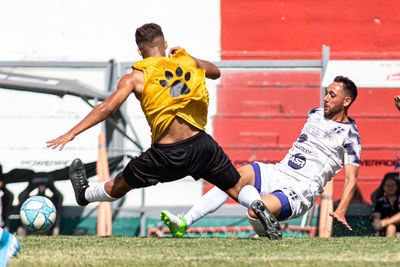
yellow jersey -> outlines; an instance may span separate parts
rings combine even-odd
[[[131,68],[143,71],[144,75],[144,87],[141,98],[141,107],[145,115],[152,132],[152,143],[158,140],[162,135],[176,116],[181,118],[198,129],[203,130],[207,122],[209,96],[205,81],[205,70],[197,68],[196,64],[193,58],[187,54],[184,49],[180,49],[175,54],[170,57],[149,57],[135,63]]]

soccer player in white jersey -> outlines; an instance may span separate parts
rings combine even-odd
[[[248,184],[254,186],[260,192],[264,205],[252,205],[247,214],[250,222],[253,226],[256,233],[272,239],[280,239],[282,235],[279,221],[299,217],[309,210],[322,192],[326,184],[344,167],[344,182],[341,199],[335,211],[329,215],[338,220],[348,229],[352,230],[346,220],[345,215],[356,186],[360,161],[361,145],[355,121],[348,116],[348,109],[357,96],[357,87],[349,78],[341,76],[337,76],[327,89],[324,99],[324,108],[316,108],[309,111],[307,120],[299,136],[283,160],[276,164],[267,164],[256,162],[240,167],[238,171]],[[223,205],[228,198],[227,194],[216,187],[214,187],[201,198],[183,217],[179,217],[167,211],[161,211],[161,217],[174,236],[181,236],[185,233],[189,226],[207,214],[213,212]],[[264,222],[260,221],[257,216],[265,217]]]

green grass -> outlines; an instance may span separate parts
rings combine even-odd
[[[395,238],[367,237],[342,237],[325,239],[315,238],[285,238],[280,241],[271,241],[267,239],[223,238],[150,238],[126,237],[113,237],[103,238],[92,236],[59,236],[55,237],[39,236],[19,237],[22,249],[18,257],[11,260],[9,266],[131,266],[263,266],[396,266],[400,266],[400,239]]]

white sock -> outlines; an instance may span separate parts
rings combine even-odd
[[[208,214],[213,212],[222,206],[226,201],[230,197],[226,193],[215,186],[199,199],[191,209],[186,213],[185,218],[188,225],[189,226],[203,217]]]
[[[255,187],[250,185],[245,185],[239,193],[238,198],[238,202],[244,206],[248,208],[251,208],[251,203],[256,200],[261,200],[261,197],[259,193]]]
[[[111,202],[116,200],[119,198],[114,198],[110,196],[106,193],[104,188],[106,181],[101,183],[100,183],[95,186],[87,188],[85,192],[85,196],[86,200],[90,202],[103,201]]]
[[[265,230],[262,224],[259,219],[254,218],[249,216],[248,212],[247,215],[247,216],[250,223],[252,225],[255,232],[260,235],[260,234],[264,234],[265,232]]]
[[[0,240],[2,236],[2,235],[5,230],[1,227],[0,228]]]

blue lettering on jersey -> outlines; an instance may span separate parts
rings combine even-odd
[[[293,155],[289,158],[288,165],[294,169],[300,169],[304,167],[306,163],[306,158],[300,153],[296,153],[298,154]]]
[[[307,141],[308,137],[307,134],[304,133],[300,135],[298,139],[298,142],[302,143],[306,141]]]

